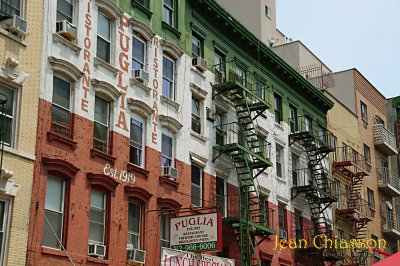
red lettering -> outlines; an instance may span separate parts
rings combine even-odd
[[[128,55],[125,53],[120,53],[119,56],[119,64],[121,69],[127,73],[128,73],[129,69]],[[124,59],[125,57],[125,61]]]
[[[87,13],[85,17],[86,17],[85,22],[86,25],[89,26],[91,25],[91,14],[89,13]]]
[[[84,60],[90,62],[90,51],[86,49],[84,49]]]
[[[117,87],[121,89],[122,90],[127,91],[128,86],[126,84],[125,87],[122,83],[122,76],[123,72],[121,71],[119,71],[118,74],[118,82]]]
[[[159,47],[158,38],[156,37],[153,38],[153,43],[156,48],[158,48]],[[154,50],[157,51],[157,50],[158,49]]]
[[[120,107],[125,110],[125,98],[126,94],[124,93],[122,93],[121,96],[121,103]]]
[[[90,75],[90,71],[88,62],[85,62],[84,66],[83,71],[84,72],[89,75]]]
[[[124,29],[125,26],[127,28],[129,25],[129,20],[126,16],[122,15],[120,18],[120,24],[119,29],[123,31]]]
[[[120,46],[121,50],[122,50],[127,53],[129,52],[129,50],[130,38],[128,36],[124,35],[124,33],[123,32],[119,32],[120,38]],[[125,39],[125,46],[123,40]]]
[[[157,145],[157,133],[153,132],[152,135],[152,143],[156,145]]]
[[[89,37],[85,37],[84,41],[84,45],[86,49],[90,49],[91,47],[91,39],[90,41]]]
[[[120,111],[117,124],[115,125],[118,127],[126,131],[128,131],[126,123],[126,119],[125,114],[123,111]]]
[[[82,99],[81,104],[81,110],[87,112],[88,112],[88,101],[86,99]]]

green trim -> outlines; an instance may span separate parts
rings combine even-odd
[[[147,16],[150,20],[151,18],[153,14],[154,13],[150,11],[149,7],[146,7],[144,6],[140,3],[135,0],[132,0],[132,6],[133,8],[137,8],[141,11],[146,15],[147,15]],[[150,1],[149,4],[150,6]]]
[[[207,33],[201,29],[198,25],[192,22],[191,21],[192,32],[195,32],[196,34],[197,35],[203,39],[203,40],[206,39]]]
[[[229,218],[223,218],[226,220],[223,222],[232,223],[232,227],[237,228],[244,224],[248,224],[250,226],[262,231],[267,232],[272,235],[272,234],[276,234],[276,231],[268,227],[260,225],[256,223],[243,219],[241,219],[237,217],[233,217]],[[251,230],[251,232],[255,233],[255,230]]]
[[[228,52],[228,50],[226,49],[216,41],[214,40],[213,39],[213,43],[214,49],[215,49],[222,53],[226,56],[226,55]]]
[[[171,32],[172,32],[179,40],[181,36],[181,32],[164,21],[162,21],[162,28]]]

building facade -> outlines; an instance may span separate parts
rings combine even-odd
[[[327,129],[326,113],[334,105],[331,101],[247,30],[214,1],[49,1],[45,1],[43,23],[49,30],[44,32],[40,87],[38,135],[32,193],[27,265],[73,265],[127,265],[127,253],[134,255],[129,259],[155,266],[160,262],[161,247],[169,247],[169,218],[218,211],[223,215],[223,249],[215,255],[235,259],[237,264],[290,265],[294,264],[294,252],[289,249],[274,251],[275,240],[312,236],[313,228],[331,236],[333,214],[322,210],[322,206],[329,208],[335,200],[327,173],[327,154],[332,151],[332,136]],[[333,249],[328,257],[325,250],[318,251],[309,246],[317,264],[337,259]],[[312,156],[317,156],[309,170],[295,170],[307,168]],[[314,196],[323,192],[323,200]],[[307,254],[298,254],[307,260]],[[320,206],[310,210],[309,206]]]

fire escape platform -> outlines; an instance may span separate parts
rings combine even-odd
[[[314,140],[318,142],[318,147],[314,149],[315,152],[320,154],[332,152],[334,151],[334,148],[326,144],[321,140],[310,132],[308,131],[304,131],[306,132],[293,133],[289,135],[289,144],[292,145],[293,143],[297,141],[301,141],[305,142],[306,141],[310,141]]]
[[[291,190],[292,196],[292,200],[300,194],[304,193],[307,198],[313,198],[315,201],[319,201],[321,203],[332,203],[337,201],[337,198],[330,193],[325,191],[322,189],[316,186],[312,185],[304,185],[306,186],[301,186],[293,187]]]
[[[338,261],[342,259],[342,257],[333,252],[328,249],[319,247],[320,248],[318,248],[314,246],[308,246],[310,247],[296,249],[296,253],[300,254],[304,254],[317,257],[322,256],[323,261],[333,262]]]
[[[369,217],[364,214],[355,208],[348,208],[346,209],[336,209],[336,216],[341,218],[342,219],[346,219],[351,221],[364,222],[366,223],[371,221],[373,220],[372,217]]]
[[[267,236],[271,235],[276,234],[276,231],[266,226],[263,226],[259,224],[237,217],[225,217],[227,218],[223,218],[223,223],[228,224],[232,224],[233,229],[234,228],[238,228],[239,227],[248,224],[251,229],[251,233],[256,236]]]
[[[350,161],[344,161],[340,162],[333,162],[332,165],[332,171],[334,172],[338,171],[342,172],[345,176],[350,177],[362,177],[367,176],[370,174],[367,172],[362,170],[357,167]],[[353,169],[348,169],[351,167]]]

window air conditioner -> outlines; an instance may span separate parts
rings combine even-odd
[[[142,82],[148,82],[149,80],[149,74],[145,71],[142,69],[138,69],[140,70],[132,70],[132,74],[133,78]]]
[[[178,174],[178,173],[177,169],[174,168],[170,166],[166,167],[162,167],[162,176],[167,177],[175,181],[176,181]]]
[[[88,249],[88,255],[90,256],[101,257],[105,257],[106,247],[106,246],[100,244],[90,243],[89,242]]]
[[[211,121],[214,122],[215,120],[215,113],[213,109],[207,107],[206,110],[207,110],[206,113],[206,118]]]
[[[192,65],[196,67],[197,68],[202,71],[206,71],[207,69],[207,61],[201,57],[199,56],[192,59]]]
[[[74,41],[77,37],[77,30],[76,26],[65,20],[61,20],[63,21],[58,21],[56,24],[56,32],[65,38],[70,41]]]
[[[127,251],[127,261],[129,262],[133,262],[138,263],[145,264],[146,252],[146,251],[141,250],[132,248],[128,248]]]
[[[9,19],[6,23],[7,26],[9,31],[15,33],[21,38],[25,37],[28,33],[28,26],[27,21],[24,20],[20,17],[16,15],[13,15],[13,17]]]
[[[282,239],[287,239],[287,231],[283,230],[279,230],[279,238]]]

